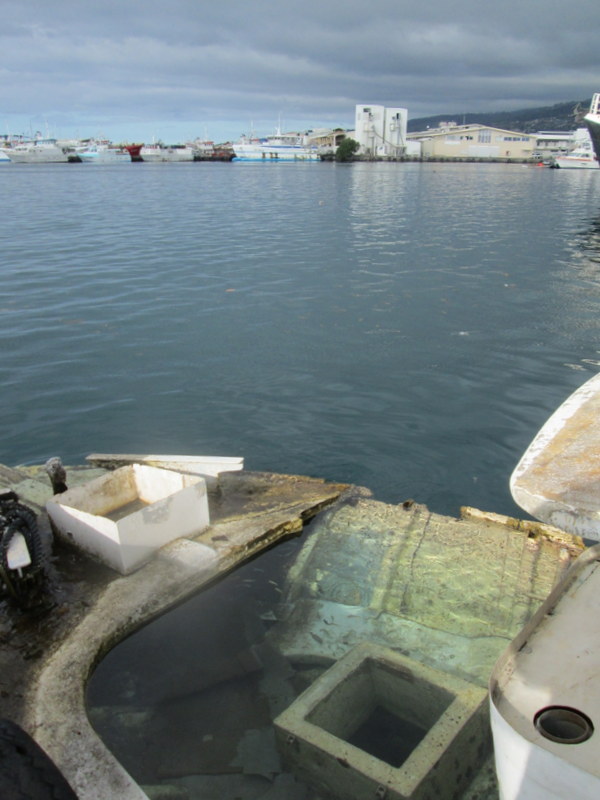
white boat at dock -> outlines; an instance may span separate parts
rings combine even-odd
[[[574,141],[574,146],[572,150],[566,154],[553,157],[550,166],[563,169],[598,169],[600,165],[594,151],[590,134],[586,128],[581,128],[576,131]]]
[[[92,143],[84,149],[77,152],[77,156],[82,163],[102,164],[131,163],[131,157],[128,151],[121,147],[115,146],[109,143]]]
[[[160,143],[144,144],[140,150],[139,155],[141,160],[145,162],[189,162],[194,160],[194,150],[191,146],[185,145],[171,145],[167,146],[159,142]]]
[[[197,139],[190,143],[194,153],[194,161],[232,161],[235,155],[232,147],[229,143],[216,145],[212,141]]]
[[[61,142],[54,138],[38,138],[28,141],[21,141],[8,147],[4,148],[4,152],[13,163],[66,163],[76,155],[75,147],[68,143]]]
[[[306,135],[297,133],[282,133],[278,130],[275,135],[264,138],[251,138],[243,137],[233,145],[235,160],[242,161],[320,161],[320,155],[317,146],[310,144]]]

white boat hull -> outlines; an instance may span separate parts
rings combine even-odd
[[[238,142],[233,144],[233,148],[236,160],[245,161],[277,162],[282,161],[320,161],[319,151],[316,146],[309,144],[305,136],[301,134],[291,133],[279,133],[265,138],[250,138],[243,136]]]
[[[600,795],[600,767],[595,729],[600,719],[600,694],[597,687],[598,665],[600,571],[598,567],[600,548],[596,546],[583,553],[501,657],[494,668],[490,682],[490,708],[496,767],[502,800],[596,800]]]
[[[54,143],[36,143],[20,144],[6,150],[12,163],[65,163],[69,161],[69,158],[75,155],[74,151]]]
[[[554,157],[553,162],[553,166],[563,169],[598,169],[599,165],[597,157],[594,151],[593,142],[588,128],[580,128],[575,132],[574,139],[574,146],[568,153]]]
[[[140,157],[145,162],[189,162],[194,160],[194,150],[189,147],[157,147],[150,146],[146,147],[142,147],[140,151]]]
[[[299,145],[258,145],[234,144],[233,147],[236,159],[242,161],[319,161],[318,149]]]
[[[555,157],[555,166],[562,169],[598,169],[600,165],[598,163],[592,156],[578,156],[570,155],[572,156]]]
[[[101,164],[131,163],[131,158],[129,153],[111,149],[103,151],[87,151],[76,153],[82,163]]]

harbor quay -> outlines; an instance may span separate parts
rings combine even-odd
[[[428,126],[423,131],[408,131],[408,109],[401,107],[386,107],[374,104],[356,104],[354,112],[354,128],[318,128],[305,131],[283,132],[279,124],[275,133],[268,136],[242,135],[238,141],[218,144],[198,138],[185,143],[165,144],[161,141],[137,144],[115,144],[109,140],[83,139],[61,140],[45,137],[38,131],[35,137],[0,135],[0,162],[27,163],[80,163],[109,164],[139,162],[244,161],[279,162],[349,160],[398,161],[411,160],[469,162],[539,163],[562,168],[598,168],[598,131],[600,124],[600,93],[592,96],[589,112],[584,115],[578,108],[572,122],[583,127],[558,131],[539,131],[511,130],[477,122],[439,121],[437,127]],[[351,149],[342,156],[340,152],[349,144]]]
[[[327,798],[341,791],[349,798],[497,797],[488,708],[488,682],[495,662],[584,550],[584,541],[551,526],[464,507],[459,518],[438,515],[410,499],[395,506],[377,501],[368,489],[302,476],[227,470],[205,480],[209,523],[161,546],[139,566],[117,570],[66,537],[49,518],[46,504],[61,503],[44,465],[36,466],[0,466],[0,495],[9,493],[34,514],[44,552],[43,575],[30,600],[3,595],[0,623],[0,718],[15,724],[43,750],[79,800],[132,800],[194,797],[190,788],[218,778],[225,782],[264,779],[271,797]],[[297,555],[282,584],[278,603],[260,614],[268,623],[265,636],[249,645],[241,640],[227,667],[236,664],[233,674],[184,683],[176,658],[161,679],[169,701],[193,705],[210,694],[234,687],[236,669],[245,679],[259,675],[264,691],[272,716],[262,749],[238,761],[250,732],[231,732],[215,742],[207,734],[192,742],[173,726],[142,716],[142,727],[126,729],[128,738],[153,741],[149,763],[127,769],[93,726],[107,708],[88,707],[85,689],[99,662],[122,640],[158,618],[168,631],[170,609],[238,572],[246,564],[260,565],[264,554],[293,537],[299,540]],[[363,720],[376,709],[403,716],[397,701],[412,714],[405,727],[420,730],[418,746],[395,764],[383,752],[364,752],[343,709],[353,709]],[[136,460],[96,456],[84,465],[65,467],[65,498],[106,482]],[[365,669],[376,690],[365,689]],[[237,717],[234,692],[229,716]],[[144,465],[165,467],[147,456]],[[237,755],[224,764],[228,750]]]
[[[78,163],[109,164],[139,162],[245,161],[269,163],[366,160],[371,161],[400,161],[533,163],[562,168],[598,168],[597,140],[599,95],[594,94],[588,115],[578,114],[572,122],[583,126],[573,130],[525,132],[506,129],[475,122],[459,124],[454,121],[442,121],[435,127],[409,132],[407,108],[359,104],[355,106],[354,129],[321,128],[304,131],[282,132],[279,126],[273,136],[242,135],[238,141],[219,144],[197,138],[184,144],[164,144],[161,140],[150,143],[117,145],[108,140],[61,140],[42,137],[39,131],[35,138],[2,136],[0,143],[0,161],[29,164],[52,163]]]

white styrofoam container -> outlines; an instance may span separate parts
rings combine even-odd
[[[59,534],[121,574],[128,574],[149,560],[157,549],[178,538],[197,535],[209,525],[209,515],[206,485],[203,477],[137,464],[122,467],[103,476],[54,496],[46,505],[47,511]]]

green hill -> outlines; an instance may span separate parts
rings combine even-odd
[[[582,119],[589,109],[591,99],[576,101],[569,101],[550,106],[522,109],[517,111],[446,114],[408,120],[408,132],[424,131],[428,128],[437,128],[440,122],[454,121],[458,124],[465,124],[478,123],[500,128],[528,133],[533,133],[539,131],[570,131],[582,125]]]

